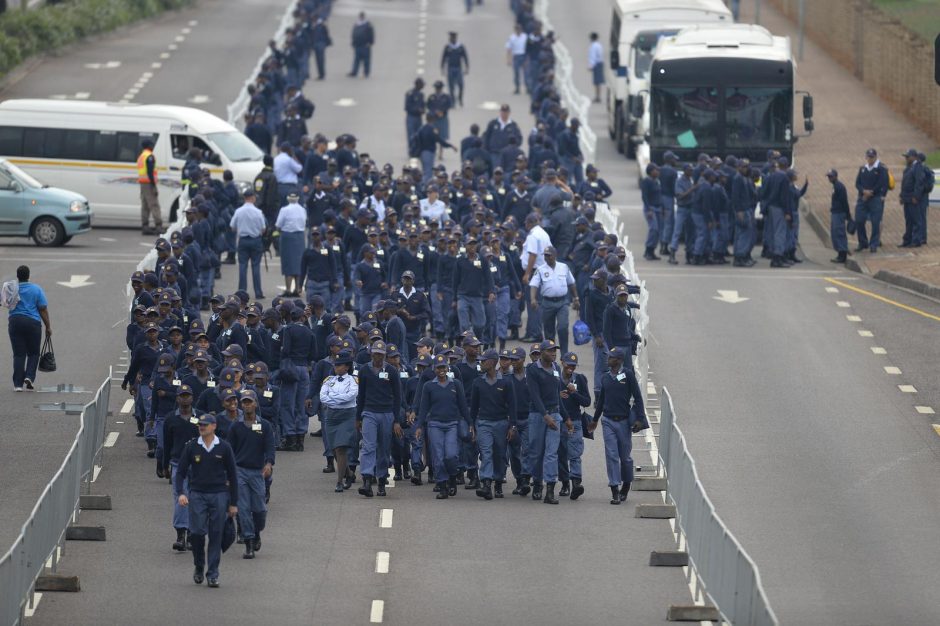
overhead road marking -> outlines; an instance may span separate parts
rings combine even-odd
[[[370,623],[382,623],[383,619],[384,609],[384,601],[380,600],[373,600],[371,608],[370,617]]]
[[[379,526],[382,528],[391,528],[393,523],[393,509],[383,509],[380,511],[380,515]]]
[[[387,574],[389,571],[389,564],[390,556],[389,552],[379,551],[376,556],[376,564],[375,569],[376,573]]]
[[[919,414],[930,415],[935,414],[934,408],[927,406],[916,406],[915,408]]]
[[[886,353],[886,348],[874,346],[870,348],[872,352],[877,355],[885,355]]]
[[[899,390],[904,393],[917,393],[916,389],[913,385],[909,385],[903,384],[902,385],[898,385]]]
[[[842,281],[830,278],[825,278],[824,280],[880,301],[897,307],[935,321],[940,322],[940,317],[926,312],[917,308],[901,303],[872,292],[853,286]]]

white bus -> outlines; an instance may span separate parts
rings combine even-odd
[[[154,140],[160,204],[165,221],[178,201],[181,190],[181,172],[190,147],[202,148],[205,165],[215,177],[221,177],[224,170],[231,170],[237,184],[250,185],[263,166],[261,150],[236,128],[212,114],[193,108],[176,106],[120,104],[103,102],[26,99],[0,102],[0,155],[37,178],[84,195],[95,209],[95,226],[140,226],[140,203],[136,161],[144,139]]]
[[[612,12],[610,38],[610,62],[606,68],[608,131],[619,151],[633,158],[637,144],[641,142],[645,129],[638,128],[638,122],[642,117],[639,101],[642,92],[648,91],[649,79],[648,72],[653,52],[659,37],[673,35],[684,26],[709,23],[733,23],[732,13],[721,0],[612,0]]]

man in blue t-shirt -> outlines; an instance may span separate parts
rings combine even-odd
[[[47,339],[51,337],[52,332],[47,306],[47,300],[42,288],[33,283],[29,282],[30,270],[28,266],[22,265],[17,268],[18,294],[18,302],[10,309],[8,326],[10,341],[13,352],[13,377],[14,391],[33,390],[40,354],[42,325],[45,324],[45,335]]]

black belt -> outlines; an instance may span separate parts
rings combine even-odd
[[[604,417],[611,420],[619,422],[620,421],[627,420],[629,416],[616,416],[604,414]]]
[[[548,413],[558,413],[559,411],[559,406],[555,406],[551,407],[547,406],[545,408],[545,412]]]
[[[542,299],[547,301],[556,302],[560,301],[565,300],[566,296],[555,297],[543,296],[542,295]]]

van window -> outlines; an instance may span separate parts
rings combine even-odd
[[[45,130],[40,128],[25,128],[23,136],[23,146],[22,155],[29,157],[42,157],[44,152]]]
[[[187,158],[190,148],[195,147],[202,150],[204,158],[211,151],[205,141],[198,137],[187,135],[182,135],[172,134],[171,138],[172,154],[174,158],[184,160]]]
[[[23,134],[23,129],[19,127],[0,126],[0,155],[7,156],[22,156]]]
[[[40,128],[0,127],[0,155],[14,157],[22,156],[55,159],[67,159],[112,162],[135,163],[140,150],[141,141],[145,138],[150,138],[156,143],[158,135],[149,133]]]
[[[117,135],[117,153],[113,160],[120,162],[130,162],[135,163],[141,150],[141,142],[146,138],[151,139],[156,146],[158,138],[158,134],[152,134],[125,132],[119,132]]]

